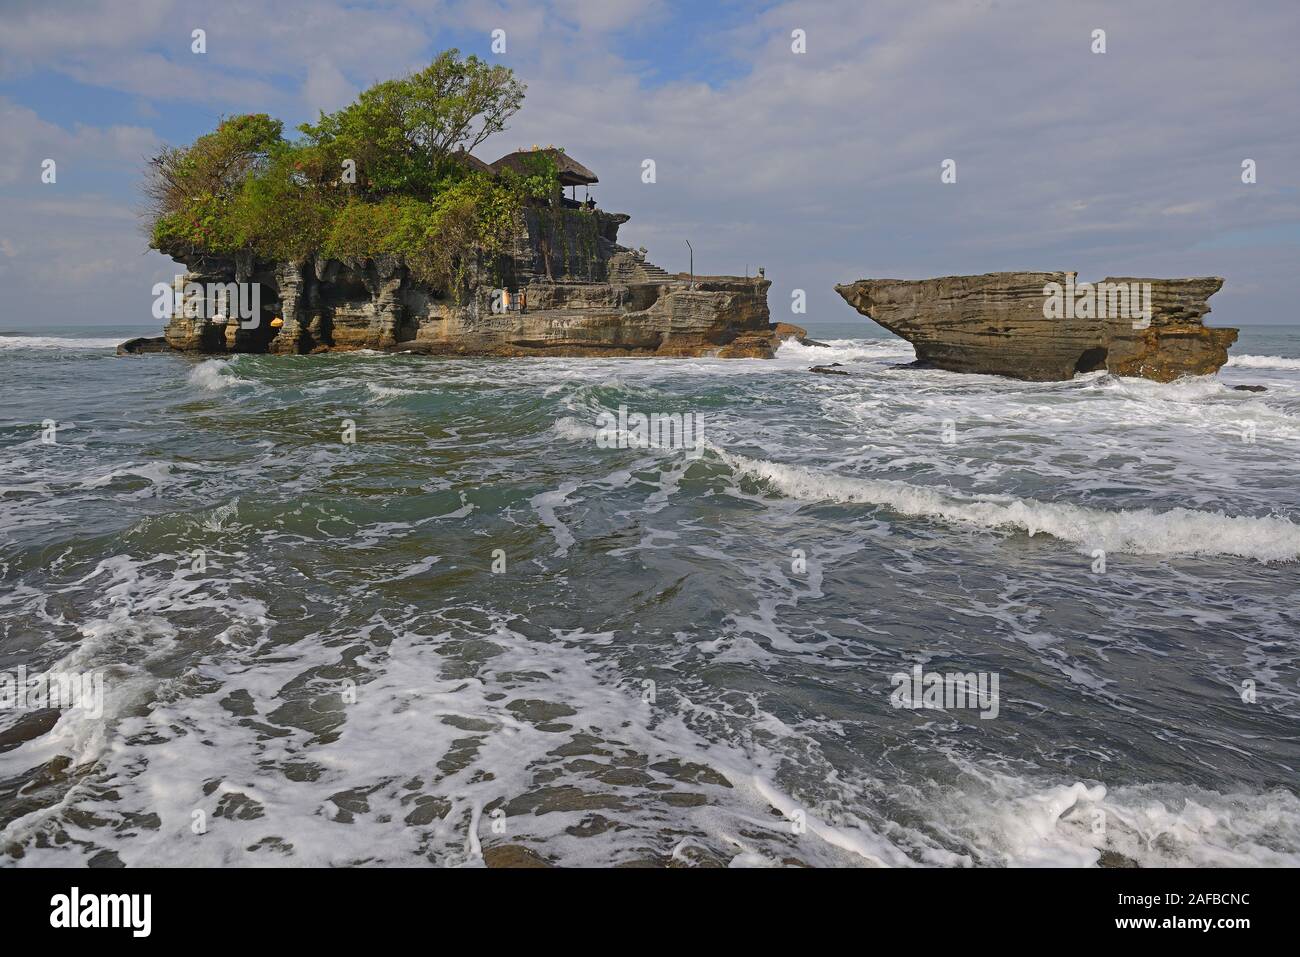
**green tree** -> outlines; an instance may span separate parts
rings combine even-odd
[[[165,147],[150,161],[144,189],[153,219],[184,211],[197,203],[210,202],[221,204],[227,202],[238,192],[249,177],[265,167],[272,152],[283,143],[282,134],[283,124],[265,114],[251,114],[222,119],[215,131],[200,137],[188,148]]]
[[[301,128],[302,139],[285,141],[280,122],[261,114],[223,119],[216,130],[187,147],[165,149],[151,161],[145,190],[150,202],[151,245],[165,252],[198,249],[225,254],[246,250],[270,260],[302,260],[318,254],[345,260],[388,254],[402,256],[412,275],[448,292],[462,289],[469,264],[505,251],[525,202],[550,202],[559,192],[556,164],[545,152],[527,158],[524,172],[485,173],[467,166],[452,151],[470,150],[501,129],[521,105],[525,89],[507,68],[489,65],[453,50],[441,54],[428,68],[403,79],[383,82],[363,92],[354,104]],[[345,176],[345,159],[355,162],[356,182]]]
[[[382,82],[363,92],[356,102],[333,114],[321,114],[319,123],[299,126],[308,143],[329,159],[324,166],[333,176],[346,158],[356,161],[358,185],[369,192],[432,195],[439,179],[447,174],[449,154],[460,147],[470,152],[491,135],[505,129],[508,119],[520,109],[526,89],[507,67],[488,64],[471,55],[462,59],[455,49],[443,52],[430,66],[408,77]]]

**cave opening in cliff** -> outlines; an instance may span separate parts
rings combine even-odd
[[[1108,351],[1105,347],[1095,347],[1086,350],[1081,354],[1075,365],[1074,373],[1087,373],[1105,369]]]

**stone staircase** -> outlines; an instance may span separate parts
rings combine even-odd
[[[665,270],[647,260],[643,254],[630,250],[620,250],[609,259],[609,277],[612,282],[632,283],[669,281],[676,278]]]

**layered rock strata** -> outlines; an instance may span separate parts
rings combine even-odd
[[[191,249],[163,250],[188,267],[183,284],[258,283],[262,310],[255,322],[179,314],[168,322],[164,335],[171,349],[194,353],[251,352],[290,353],[367,349],[454,355],[505,356],[546,355],[771,357],[782,337],[803,335],[802,328],[770,323],[766,296],[770,283],[761,277],[671,275],[645,260],[645,255],[617,244],[617,232],[627,215],[553,208],[529,208],[511,248],[501,256],[465,264],[464,281],[453,291],[436,289],[415,279],[403,261],[393,257],[267,262],[247,257],[222,257]]]
[[[915,345],[918,364],[951,371],[999,375],[1038,381],[1065,380],[1078,373],[1101,370],[1165,382],[1184,376],[1215,373],[1228,359],[1227,349],[1237,339],[1237,329],[1205,327],[1202,319],[1211,311],[1207,299],[1222,287],[1222,278],[1152,279],[1110,278],[1094,284],[1077,283],[1073,272],[1004,272],[917,280],[864,279],[834,287],[853,308]]]

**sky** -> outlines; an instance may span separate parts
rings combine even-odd
[[[603,209],[631,214],[619,238],[670,271],[686,270],[690,240],[698,274],[743,274],[765,266],[773,318],[810,326],[858,319],[832,286],[862,278],[912,278],[1009,270],[1076,270],[1082,279],[1219,275],[1227,281],[1212,301],[1211,324],[1298,323],[1292,287],[1300,270],[1300,1],[1124,0],[826,0],[819,2],[616,0],[353,2],[342,0],[0,0],[0,324],[7,328],[151,322],[152,286],[182,270],[146,245],[140,188],[145,161],[161,144],[186,145],[228,115],[266,111],[288,128],[343,106],[373,82],[416,71],[449,46],[509,66],[528,87],[524,108],[476,153],[487,162],[523,145],[558,145],[600,176],[593,192]],[[791,314],[794,290],[806,291],[807,314]],[[492,31],[505,30],[505,52],[492,51]],[[205,30],[206,53],[192,51],[195,29]],[[642,182],[645,159],[655,160],[656,182]],[[956,182],[942,182],[945,159],[955,162]],[[55,182],[41,181],[46,159],[55,160]],[[1245,160],[1254,160],[1255,183],[1242,182]],[[1104,30],[1105,53],[1094,52],[1096,30]]]

